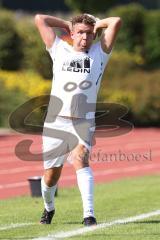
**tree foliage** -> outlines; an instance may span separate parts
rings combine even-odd
[[[144,37],[145,19],[146,11],[141,5],[133,3],[131,4],[126,5],[128,6],[119,6],[110,10],[107,14],[109,16],[117,16],[121,17],[123,23],[120,32],[119,32],[116,46],[120,49],[124,49],[130,52],[136,52],[141,54],[143,53],[144,43]]]
[[[82,1],[76,0],[65,0],[65,2],[72,10],[81,12],[85,12],[93,14],[101,12],[106,12],[106,11],[109,7],[114,6],[112,5],[118,1],[116,0],[101,0],[100,2],[96,0],[80,0]]]
[[[48,53],[45,48],[45,46],[41,39],[38,31],[33,23],[30,19],[25,19],[18,22],[17,23],[17,30],[21,38],[22,43],[23,53],[24,56],[21,62],[21,67],[24,69],[31,69],[37,72],[42,76],[47,79],[51,79],[52,77],[52,63]]]
[[[156,11],[150,11],[147,16],[146,20],[145,35],[145,54],[146,60],[148,64],[152,63],[160,65],[160,11],[158,10],[154,10]]]
[[[20,66],[21,61],[22,57],[21,41],[20,37],[17,32],[15,27],[16,23],[14,19],[14,17],[12,13],[8,11],[2,10],[0,12],[0,68],[2,69],[13,70],[17,70]]]

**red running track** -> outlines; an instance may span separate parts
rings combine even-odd
[[[110,138],[96,138],[96,143],[92,151],[90,158],[90,164],[93,170],[96,183],[107,182],[124,178],[147,175],[160,174],[160,129],[152,128],[148,128],[146,129],[134,129],[127,134]],[[0,199],[4,199],[17,196],[30,194],[28,178],[32,176],[43,176],[43,162],[41,161],[29,162],[20,160],[15,154],[15,147],[21,140],[28,139],[32,139],[33,143],[30,149],[32,153],[41,153],[41,136],[11,134],[7,135],[0,135]],[[59,182],[59,187],[70,187],[76,185],[76,176],[72,165],[66,163],[64,166],[61,178]]]

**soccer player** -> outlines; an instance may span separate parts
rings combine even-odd
[[[35,23],[40,33],[42,39],[53,61],[53,82],[51,91],[51,95],[46,118],[44,125],[43,138],[44,177],[42,177],[41,186],[44,203],[44,210],[40,222],[42,224],[50,224],[53,216],[55,212],[54,199],[55,192],[57,187],[57,183],[60,177],[62,168],[66,158],[73,164],[76,172],[78,185],[81,195],[83,206],[83,222],[85,226],[89,226],[97,224],[94,211],[93,196],[93,187],[94,183],[92,171],[89,165],[89,154],[91,150],[93,132],[94,134],[95,105],[100,84],[103,73],[110,57],[112,48],[121,25],[121,19],[118,17],[111,17],[103,19],[97,19],[93,16],[88,14],[84,14],[73,17],[71,22],[53,16],[38,14],[35,17]],[[72,46],[56,35],[55,28],[59,27],[66,30],[73,40]],[[94,40],[101,31],[100,40],[95,43]]]

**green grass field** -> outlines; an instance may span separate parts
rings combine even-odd
[[[61,231],[68,231],[77,229],[83,227],[81,223],[82,219],[82,209],[80,195],[77,188],[71,188],[67,189],[60,189],[58,197],[56,199],[56,212],[52,224],[45,226],[38,223],[43,208],[43,204],[41,198],[22,197],[0,201],[0,239],[32,239],[41,236],[47,236],[50,234],[55,234]],[[151,176],[131,179],[127,179],[105,184],[99,184],[95,186],[95,210],[98,223],[109,222],[115,220],[150,212],[160,209],[160,177],[158,176]],[[104,240],[104,239],[113,240],[143,240],[160,239],[160,215],[158,216],[148,218],[134,222],[125,224],[111,226],[111,227],[98,230],[68,238],[69,239],[84,239],[95,240],[99,239]],[[18,224],[25,223],[32,223],[32,225],[15,227],[16,228],[11,228],[11,224]],[[51,239],[56,239],[52,237]]]

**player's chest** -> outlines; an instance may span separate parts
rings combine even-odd
[[[66,73],[85,74],[95,74],[96,72],[101,70],[101,61],[99,57],[100,56],[96,56],[87,54],[69,54],[65,53],[62,55],[57,57],[54,63],[54,70],[59,72]]]

